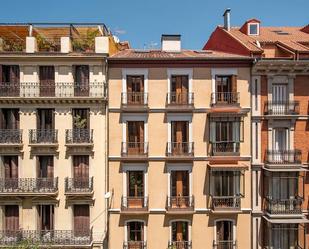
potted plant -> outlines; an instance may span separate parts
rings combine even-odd
[[[86,33],[86,36],[84,37],[73,39],[72,43],[74,50],[74,51],[81,52],[91,52],[94,50],[95,42],[95,38],[98,34],[99,31],[98,30],[94,30],[88,29]]]
[[[87,134],[83,134],[83,131],[86,127],[87,123],[87,119],[83,119],[80,115],[75,115],[77,116],[73,117],[74,129],[72,136],[73,134],[73,141],[76,140],[74,141],[84,142],[84,140],[88,140],[88,136]]]

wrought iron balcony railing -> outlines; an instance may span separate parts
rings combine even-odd
[[[239,104],[239,92],[214,92],[212,93],[211,94],[211,101],[212,105],[232,105]]]
[[[267,115],[297,115],[301,112],[300,111],[299,101],[266,101],[264,108],[264,114]]]
[[[234,141],[217,141],[215,142],[211,142],[211,152],[213,156],[221,155],[224,156],[235,155],[239,155],[240,151],[240,142]]]
[[[123,243],[123,249],[145,249],[147,248],[147,244],[146,241],[127,241]]]
[[[93,129],[70,129],[66,130],[66,144],[92,144],[93,142]]]
[[[57,144],[58,142],[58,130],[54,129],[30,129],[29,132],[29,144]]]
[[[240,209],[241,207],[241,196],[211,196],[211,206],[213,210],[225,210],[236,209]]]
[[[147,107],[148,105],[148,93],[140,92],[129,92],[125,93],[121,93],[121,98],[122,102],[121,103],[123,107]]]
[[[172,197],[167,197],[167,210],[194,210],[194,196],[170,196]]]
[[[0,97],[16,97],[29,98],[48,97],[63,98],[82,97],[101,98],[105,96],[105,82],[92,82],[88,83],[72,82],[57,82],[51,81],[49,85],[43,85],[38,82],[25,82],[15,83],[7,82],[0,84]]]
[[[36,230],[18,230],[12,231],[4,230],[0,231],[0,245],[17,247],[17,246],[21,245],[25,242],[30,243],[33,245],[44,246],[52,246],[56,245],[61,246],[73,246],[90,245],[92,242],[92,229],[86,229],[81,231],[67,230],[44,230],[40,231]]]
[[[167,105],[179,106],[183,107],[186,106],[193,106],[194,104],[194,93],[182,93],[171,92],[167,93]]]
[[[18,129],[0,129],[0,144],[21,144],[22,142],[22,130]]]
[[[0,82],[0,97],[18,97],[20,94],[20,83],[12,82]]]
[[[144,157],[148,156],[148,142],[122,142],[121,153],[123,157],[133,156]]]
[[[148,198],[147,196],[143,196],[139,197],[140,196],[133,197],[129,196],[125,197],[123,196],[121,200],[121,210],[124,211],[147,211],[148,209]]]
[[[296,150],[298,149],[294,150],[267,150],[266,153],[266,163],[271,164],[279,164],[277,165],[284,164],[301,164],[301,160],[302,156],[301,150]]]
[[[74,194],[74,193],[78,194],[87,193],[92,193],[93,189],[93,177],[87,178],[70,178],[66,177],[65,180],[65,192],[66,194],[70,193]]]
[[[286,199],[282,199],[278,200],[278,199],[265,198],[265,207],[266,211],[270,214],[302,214],[302,207],[303,199],[300,197],[296,197],[294,198]]]
[[[176,156],[186,157],[193,156],[194,154],[194,142],[168,142],[167,145],[167,156],[170,157],[178,157]]]
[[[11,178],[7,179],[3,178],[0,179],[0,192],[8,194],[11,193],[15,194],[15,193],[19,194],[38,193],[36,194],[45,193],[43,194],[50,193],[54,193],[58,191],[58,177],[54,178]]]
[[[191,249],[192,247],[192,242],[190,241],[169,241],[168,244],[168,249]]]
[[[234,240],[216,240],[218,241],[213,241],[213,249],[236,249],[237,247],[237,242]]]

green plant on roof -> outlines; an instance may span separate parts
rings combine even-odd
[[[96,30],[88,29],[85,36],[79,38],[73,39],[72,44],[75,51],[86,52],[92,51],[94,50],[95,42],[95,37],[97,37],[99,32],[100,31]]]

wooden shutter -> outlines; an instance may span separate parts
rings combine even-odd
[[[184,196],[183,191],[183,171],[176,171],[176,195],[179,196]]]
[[[5,206],[5,230],[8,231],[15,231],[19,230],[19,209],[18,205],[9,205]]]
[[[4,164],[5,174],[5,178],[8,179],[18,178],[18,156],[4,156]]]
[[[40,66],[40,72],[39,76],[40,82],[40,96],[55,96],[55,73],[54,66]]]
[[[132,92],[132,84],[133,80],[131,75],[130,77],[128,74],[127,79],[127,92],[130,93]]]
[[[8,128],[11,129],[19,129],[19,110],[17,109],[9,109],[8,112]]]
[[[4,109],[0,109],[0,129],[5,129],[6,127],[5,117],[4,113]]]
[[[18,85],[19,84],[20,74],[19,66],[17,65],[13,65],[11,66],[10,67],[10,83],[14,85]]]
[[[85,155],[80,155],[82,156],[73,156],[73,174],[74,178],[89,178],[89,156]]]
[[[48,156],[47,159],[47,177],[49,178],[53,178],[54,176],[54,163],[53,156]]]
[[[176,223],[176,237],[177,241],[183,241],[183,225],[182,223],[184,222],[179,221],[177,222]]]
[[[237,75],[232,75],[231,78],[231,89],[232,93],[236,93],[237,91]]]
[[[90,218],[89,205],[74,205],[74,227],[75,235],[80,236],[88,234],[88,233],[90,226]]]

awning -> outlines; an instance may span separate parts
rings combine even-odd
[[[277,218],[271,219],[265,216],[263,216],[264,219],[270,223],[275,224],[296,224],[309,223],[309,220],[308,219],[303,217],[301,218],[281,218],[275,219]]]
[[[249,168],[249,165],[245,164],[208,164],[209,168],[213,171],[232,171],[239,170],[237,171],[246,170]]]
[[[263,171],[264,170],[272,172],[297,172],[295,171],[299,172],[308,171],[304,168],[300,168],[302,167],[296,168],[294,165],[294,168],[285,168],[279,167],[281,168],[274,168],[276,167],[271,168],[263,167]]]

